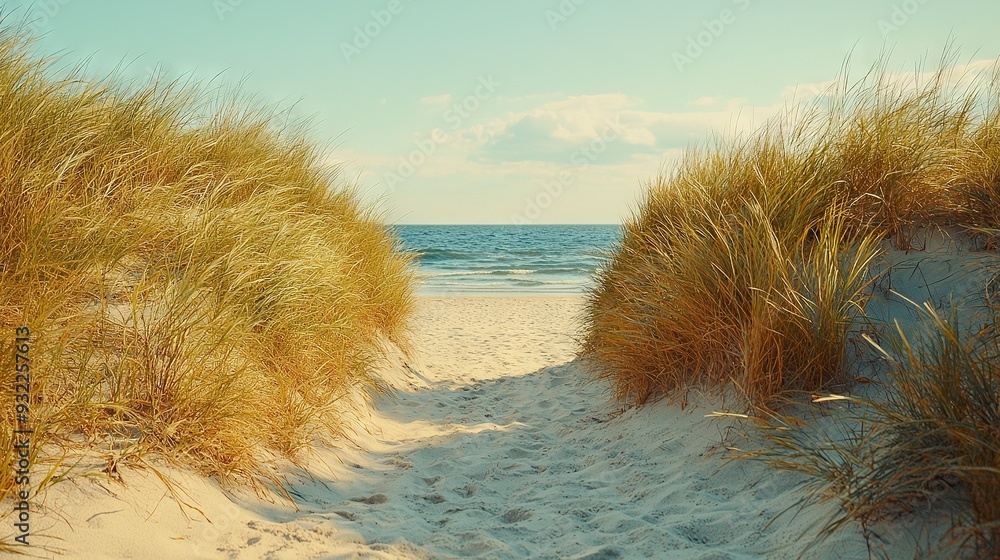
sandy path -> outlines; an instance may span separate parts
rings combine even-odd
[[[64,540],[56,544],[74,558],[591,558],[671,558],[718,559],[794,557],[802,546],[799,536],[832,506],[826,505],[788,513],[770,522],[799,499],[793,475],[776,473],[752,462],[725,463],[721,446],[727,434],[726,423],[704,418],[714,407],[695,403],[685,409],[664,403],[624,411],[574,360],[575,320],[583,301],[579,298],[498,298],[421,298],[414,338],[420,352],[408,365],[394,368],[398,397],[379,401],[348,449],[320,451],[308,470],[290,478],[299,509],[222,492],[214,482],[177,473],[212,523],[181,516],[153,477],[129,473],[129,490],[83,482],[57,484],[50,503],[73,516],[74,530],[50,523],[52,533]],[[867,558],[866,546],[859,533],[845,530],[808,555],[812,558]],[[890,550],[909,551],[908,535],[889,532],[880,535]]]
[[[799,549],[796,540],[820,511],[783,517],[768,527],[769,522],[798,498],[789,475],[776,475],[750,463],[725,464],[719,451],[726,425],[705,420],[706,409],[693,406],[684,411],[665,403],[625,412],[574,361],[573,323],[582,302],[577,298],[454,298],[422,300],[416,347],[428,349],[410,365],[417,375],[395,401],[383,401],[369,423],[375,434],[357,439],[362,450],[349,454],[334,479],[304,482],[297,487],[302,512],[293,518],[273,517],[277,534],[286,534],[286,543],[259,541],[249,547],[241,537],[225,551],[233,557],[267,556],[304,549],[286,544],[299,538],[286,530],[309,519],[335,526],[337,535],[353,539],[336,553],[336,557],[633,558],[740,558],[789,557]],[[865,558],[863,539],[846,533],[823,547],[821,558]],[[318,557],[325,545],[313,542]]]

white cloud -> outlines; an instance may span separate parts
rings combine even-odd
[[[713,133],[727,134],[747,131],[761,124],[780,110],[780,105],[753,108],[745,98],[712,98],[701,101],[701,110],[680,112],[663,112],[644,110],[642,100],[622,94],[603,94],[586,96],[575,96],[549,102],[525,111],[509,113],[478,127],[461,132],[463,137],[481,147],[484,157],[502,161],[533,160],[565,161],[572,151],[608,135],[611,129],[614,133],[614,147],[600,164],[608,164],[639,154],[656,154],[668,149],[682,148],[705,141]]]
[[[651,110],[644,100],[621,93],[567,96],[548,94],[495,98],[455,129],[448,125],[418,133],[396,153],[371,154],[341,148],[330,156],[330,163],[343,165],[343,177],[355,180],[365,191],[408,211],[418,207],[430,212],[443,206],[480,205],[483,213],[506,219],[511,213],[522,212],[527,201],[568,171],[574,180],[544,219],[573,219],[574,213],[590,204],[595,216],[640,190],[639,184],[677,166],[687,146],[702,144],[716,135],[726,136],[752,131],[791,106],[831,93],[835,79],[774,89],[775,104],[753,105],[747,98],[706,95],[689,101],[677,111]],[[948,71],[946,83],[962,86],[994,64],[984,60],[956,66]],[[597,142],[613,123],[618,135],[583,166],[574,155]],[[393,189],[388,189],[388,174],[398,173],[406,158],[421,162]],[[453,102],[448,94],[419,98],[420,107],[437,109]],[[891,79],[903,84],[930,80],[932,72],[893,74]],[[420,146],[428,146],[433,143],[432,153],[411,157]],[[611,190],[618,198],[605,194]]]
[[[644,110],[642,99],[618,93],[561,97],[535,96],[533,107],[483,118],[457,130],[434,129],[418,134],[396,154],[370,154],[344,149],[335,151],[328,160],[344,167],[346,176],[357,177],[360,184],[387,192],[390,174],[401,175],[406,161],[419,162],[394,189],[408,190],[435,180],[474,176],[478,180],[515,180],[523,184],[540,183],[567,169],[578,169],[581,154],[588,160],[587,177],[601,176],[611,181],[616,176],[632,182],[673,166],[686,147],[702,143],[714,132],[724,134],[749,130],[775,114],[781,107],[750,107],[743,98],[712,98],[712,107],[704,101],[702,110],[682,112],[663,112]],[[434,96],[419,100],[424,105],[446,102],[449,96]]]

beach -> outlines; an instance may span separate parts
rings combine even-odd
[[[670,560],[1000,558],[1000,45],[998,3],[816,3],[807,9],[763,2],[585,3],[277,3],[218,0],[188,5],[12,1],[0,32],[0,341],[8,354],[0,397],[0,557],[62,559],[666,559]]]
[[[638,558],[738,559],[795,557],[811,536],[810,529],[836,506],[828,503],[799,509],[798,476],[779,472],[752,461],[728,461],[726,447],[741,443],[732,429],[739,418],[705,418],[725,404],[692,394],[685,406],[663,401],[639,408],[624,407],[575,359],[577,322],[584,302],[583,297],[418,297],[412,359],[396,355],[383,373],[396,390],[394,397],[378,398],[375,408],[357,418],[353,437],[336,448],[320,448],[299,468],[288,467],[286,475],[294,502],[261,499],[243,490],[224,492],[216,482],[162,467],[190,507],[180,508],[157,476],[147,470],[122,470],[120,484],[99,475],[55,484],[46,495],[35,541],[65,552],[65,558]],[[864,558],[868,551],[860,531],[842,529],[811,552],[816,558]],[[881,545],[903,557],[912,557],[915,544],[905,525],[880,534]]]

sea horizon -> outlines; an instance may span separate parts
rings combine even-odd
[[[417,294],[434,296],[505,295],[531,296],[542,295],[583,295],[592,284],[593,274],[606,259],[620,234],[621,226],[613,224],[408,224],[393,226],[407,251],[417,255],[418,281]]]

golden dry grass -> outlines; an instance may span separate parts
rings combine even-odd
[[[953,538],[936,545],[943,551],[953,544],[973,554],[994,557],[1000,547],[1000,455],[997,451],[1000,345],[996,309],[985,327],[970,334],[926,306],[921,333],[898,332],[888,338],[885,359],[891,374],[880,400],[849,399],[850,415],[805,422],[779,407],[805,392],[850,391],[852,380],[847,338],[859,332],[884,242],[907,251],[921,231],[943,227],[965,229],[995,249],[1000,229],[1000,88],[996,66],[976,76],[960,76],[944,69],[907,82],[889,75],[881,63],[852,86],[845,79],[811,105],[791,108],[754,133],[691,150],[676,171],[655,180],[590,294],[583,352],[599,376],[610,381],[618,397],[641,403],[660,396],[681,397],[692,387],[720,390],[735,385],[752,411],[762,447],[746,454],[779,468],[807,474],[803,502],[838,500],[842,512],[820,529],[819,538],[859,520],[867,533],[870,523],[930,501],[939,516],[954,516]]]
[[[821,528],[814,543],[855,522],[860,524],[877,557],[887,557],[878,547],[873,528],[881,521],[918,513],[950,522],[951,527],[922,552],[936,558],[960,553],[981,559],[1000,555],[1000,343],[1000,310],[992,308],[974,321],[962,316],[956,307],[944,315],[931,304],[914,305],[921,319],[915,328],[905,329],[898,324],[878,347],[889,367],[888,383],[881,398],[839,397],[829,402],[837,406],[827,418],[813,417],[804,422],[787,414],[765,414],[754,420],[765,445],[746,455],[778,469],[807,474],[803,502],[834,501],[840,506]]]
[[[654,181],[636,217],[626,223],[623,237],[589,297],[584,352],[602,376],[611,380],[618,396],[640,402],[659,395],[675,394],[695,385],[715,387],[734,382],[754,405],[768,405],[782,391],[830,388],[848,383],[844,360],[846,331],[865,306],[870,266],[886,238],[905,250],[919,229],[954,224],[997,224],[991,189],[980,196],[984,204],[974,205],[970,194],[997,187],[992,124],[997,121],[996,110],[981,111],[984,102],[997,97],[996,87],[954,95],[953,75],[943,69],[918,83],[891,80],[880,66],[854,86],[844,81],[810,106],[791,108],[754,133],[690,151],[677,170]],[[984,179],[982,160],[992,161],[994,172]]]
[[[280,115],[231,98],[216,99],[174,82],[127,87],[113,81],[89,81],[76,74],[56,79],[50,63],[33,59],[26,42],[9,29],[0,32],[0,340],[12,349],[15,326],[31,327],[32,414],[37,432],[33,445],[40,464],[53,459],[58,450],[87,444],[106,451],[110,462],[121,455],[137,459],[157,455],[221,479],[257,485],[273,476],[274,458],[296,459],[312,441],[341,434],[344,396],[353,389],[379,390],[372,371],[386,340],[406,346],[406,322],[412,303],[412,265],[393,235],[323,163],[323,154],[300,127],[284,125]],[[0,444],[8,439],[13,425],[14,384],[0,385]],[[0,466],[0,498],[10,495],[13,487],[8,460]],[[7,369],[13,381],[13,354],[8,351]]]

